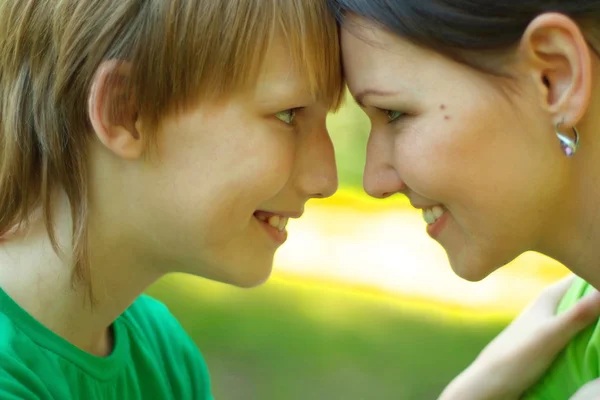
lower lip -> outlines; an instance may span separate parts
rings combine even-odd
[[[448,211],[445,211],[443,215],[432,224],[427,225],[427,232],[430,237],[434,239],[435,239],[439,236],[446,225],[449,215]]]
[[[268,221],[263,221],[255,217],[254,217],[258,222],[265,230],[274,241],[280,245],[284,243],[287,239],[288,234],[286,230],[280,231],[269,224]]]

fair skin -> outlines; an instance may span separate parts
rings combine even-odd
[[[364,181],[366,192],[380,199],[398,193],[404,193],[414,206],[425,210],[428,233],[444,247],[453,270],[460,276],[471,281],[480,280],[526,251],[535,250],[558,260],[599,289],[600,273],[598,269],[600,230],[597,208],[600,203],[599,167],[600,140],[594,134],[600,130],[600,59],[587,43],[578,26],[568,18],[555,13],[538,16],[529,26],[512,57],[488,62],[493,66],[503,65],[513,78],[507,79],[486,74],[403,39],[367,20],[351,15],[342,33],[343,61],[349,89],[371,119],[372,127],[368,145]],[[581,135],[581,146],[574,158],[567,158],[561,150],[554,128],[559,122],[561,131],[570,134],[570,127],[577,126]],[[448,388],[448,392],[460,398],[478,388],[476,374],[467,372]],[[530,367],[509,370],[489,368],[487,377],[509,376],[522,383],[520,390],[525,390],[536,379],[525,379],[523,372],[536,370]],[[508,393],[491,395],[482,398],[519,398],[519,390]],[[574,397],[582,398],[599,385],[595,383]],[[435,219],[427,210],[436,207]],[[546,358],[535,355],[540,364]],[[484,381],[486,374],[479,374],[479,381]]]
[[[532,386],[547,369],[557,355],[577,333],[597,319],[600,312],[600,291],[586,297],[568,311],[556,316],[555,311],[558,303],[573,281],[573,276],[561,280],[550,286],[533,302],[499,335],[483,350],[476,360],[445,389],[438,400],[491,400],[500,399],[505,400],[520,399],[525,390]],[[590,382],[569,400],[584,400],[589,393],[600,394],[600,380]]]
[[[358,17],[350,16],[347,29],[342,30],[344,65],[349,88],[371,119],[372,129],[368,144],[364,183],[368,194],[381,198],[400,192],[406,195],[415,207],[427,209],[439,205],[445,213],[428,227],[429,234],[443,246],[455,273],[468,280],[480,280],[526,251],[534,250],[559,260],[596,287],[600,289],[600,270],[596,267],[600,254],[600,227],[598,223],[600,142],[595,135],[600,129],[600,60],[587,44],[577,25],[565,16],[546,13],[532,22],[510,61],[503,61],[512,79],[498,78],[453,61],[432,50],[419,47]],[[572,136],[570,128],[576,125],[581,135],[581,147],[574,158],[569,159],[562,153],[553,128],[560,123],[562,131]],[[502,63],[489,61],[497,67]]]
[[[325,126],[327,107],[310,96],[308,83],[289,64],[290,57],[282,43],[276,43],[269,51],[256,87],[237,94],[222,102],[193,107],[179,114],[165,117],[157,133],[157,158],[144,157],[144,141],[147,136],[143,121],[134,110],[127,110],[116,122],[108,111],[112,99],[122,94],[118,84],[108,88],[104,85],[110,74],[117,73],[126,78],[127,68],[107,61],[98,72],[89,100],[89,112],[95,136],[89,148],[91,278],[97,302],[92,312],[87,302],[84,284],[72,291],[68,263],[52,252],[41,221],[35,221],[29,233],[7,241],[0,249],[0,284],[11,297],[43,324],[78,347],[97,355],[107,355],[111,349],[109,326],[148,286],[167,273],[184,272],[243,287],[252,287],[265,281],[270,274],[275,251],[285,240],[286,232],[280,233],[257,217],[271,213],[293,218],[300,217],[309,198],[330,196],[337,189],[337,177],[332,145]],[[60,196],[56,211],[60,244],[68,244],[71,236],[68,206],[64,196]],[[36,296],[31,296],[31,287],[37,287]],[[296,112],[289,109],[304,107]]]
[[[120,82],[127,79],[127,65],[108,61],[99,69],[89,100],[89,113],[94,135],[89,150],[91,280],[96,300],[93,310],[89,305],[85,285],[73,289],[68,258],[55,255],[41,220],[34,220],[28,231],[10,238],[0,246],[0,286],[20,305],[48,328],[80,348],[98,356],[105,356],[112,351],[110,324],[151,284],[168,272],[184,272],[243,287],[255,286],[267,279],[271,271],[274,252],[287,236],[270,228],[260,218],[270,213],[293,217],[301,216],[306,200],[332,195],[337,186],[333,149],[325,128],[326,106],[311,98],[306,88],[310,86],[292,69],[284,46],[274,46],[269,52],[256,88],[235,95],[223,102],[200,105],[164,118],[158,130],[157,159],[144,157],[145,141],[148,135],[144,122],[133,109],[122,110],[117,121],[108,111],[113,98],[123,95],[121,86],[105,86],[110,74],[118,74]],[[515,358],[506,361],[529,367],[531,352],[542,351],[549,359],[582,327],[600,312],[595,301],[586,301],[564,316],[554,317],[547,307],[538,307],[506,334],[495,348],[514,348]],[[481,388],[480,378],[499,358],[492,351],[492,355],[477,362],[449,388],[451,399],[464,399],[463,390],[469,391],[474,382]],[[53,211],[57,227],[57,239],[67,255],[72,234],[68,203],[62,193],[57,193],[57,206]],[[543,329],[551,346],[541,346],[526,333]],[[540,297],[544,304],[556,302],[560,296],[553,292]],[[490,385],[488,391],[498,392],[498,385]],[[513,384],[509,375],[505,384]],[[302,106],[296,113],[289,110]]]

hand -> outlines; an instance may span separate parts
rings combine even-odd
[[[600,378],[590,382],[585,385],[574,395],[569,400],[596,400],[600,399]]]
[[[558,304],[573,282],[574,277],[570,276],[546,288],[538,298],[531,304],[502,332],[485,348],[474,362],[446,388],[438,400],[506,400],[517,399],[544,374],[558,354],[579,331],[598,319],[600,312],[600,293],[595,292],[582,299],[568,311],[555,315]],[[585,397],[579,398],[575,397],[575,400],[588,399]]]

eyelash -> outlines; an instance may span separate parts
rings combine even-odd
[[[384,109],[379,108],[379,110],[385,114],[388,118],[389,121],[387,122],[390,124],[396,122],[400,119],[406,116],[408,114],[399,111]],[[396,118],[392,119],[391,115],[389,115],[394,113],[398,113],[399,114]]]

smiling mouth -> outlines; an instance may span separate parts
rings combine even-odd
[[[428,208],[423,208],[422,211],[423,218],[425,222],[429,225],[433,224],[442,217],[446,210],[442,206],[438,205]]]
[[[258,212],[254,214],[257,219],[267,224],[276,229],[280,232],[285,232],[289,218],[284,216],[276,215],[268,215]]]

